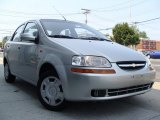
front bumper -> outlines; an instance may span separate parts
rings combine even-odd
[[[67,67],[67,76],[67,81],[65,84],[65,98],[68,100],[76,101],[91,100],[106,100],[119,98],[131,96],[144,93],[150,90],[152,88],[148,87],[149,88],[143,90],[130,93],[122,94],[123,95],[109,96],[108,94],[108,90],[111,89],[121,89],[140,85],[149,84],[152,86],[153,81],[154,83],[155,75],[155,70],[148,70],[150,69],[146,67],[141,70],[133,71],[125,71],[121,69],[115,64],[113,67],[116,72],[115,74],[94,74],[78,73],[70,72],[71,66]],[[94,90],[106,90],[106,95],[102,97],[93,97],[90,92]]]

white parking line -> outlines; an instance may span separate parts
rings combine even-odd
[[[151,64],[154,66],[158,66],[159,68],[160,64]]]
[[[153,90],[154,89],[160,90],[160,82],[155,82],[153,86]]]
[[[3,64],[3,58],[0,58],[0,64]]]

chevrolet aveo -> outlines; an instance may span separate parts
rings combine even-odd
[[[32,84],[37,86],[37,93],[40,101],[48,110],[61,110],[67,101],[93,101],[115,99],[141,94],[147,92],[151,89],[155,75],[155,71],[152,67],[150,61],[141,54],[129,48],[116,43],[107,39],[104,35],[84,24],[64,20],[44,19],[34,20],[28,21],[18,27],[9,41],[5,44],[4,53],[4,75],[6,82],[10,83],[14,82],[16,77],[18,77]]]

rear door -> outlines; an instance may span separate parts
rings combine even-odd
[[[19,26],[15,32],[14,33],[10,41],[8,43],[7,41],[6,47],[7,61],[8,61],[11,72],[12,73],[17,76],[19,76],[19,70],[20,72],[19,65],[19,60],[20,44],[20,40],[21,42],[20,36],[25,26],[24,24],[20,26]]]
[[[23,78],[29,82],[33,83],[36,79],[36,77],[37,63],[38,65],[37,60],[37,52],[38,44],[35,43],[35,41],[31,41],[26,39],[21,39],[21,47],[20,60],[19,58],[20,62],[20,66],[21,70],[20,72]],[[23,33],[28,34],[31,36],[36,37],[37,37],[38,29],[37,24],[33,22],[28,22],[26,25],[25,29],[24,29]]]

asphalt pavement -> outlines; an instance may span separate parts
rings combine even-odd
[[[37,97],[36,92],[36,88],[33,86],[19,79],[17,79],[15,83],[11,84],[7,84],[4,80],[3,71],[2,59],[0,57],[0,120],[160,120],[160,84],[159,86],[160,78],[159,74],[160,70],[160,60],[151,60],[154,66],[158,73],[156,77],[156,84],[153,89],[149,92],[144,94],[132,97],[114,100],[105,101],[97,102],[72,102],[68,103],[67,108],[64,110],[60,112],[55,112],[47,110],[41,105]]]

